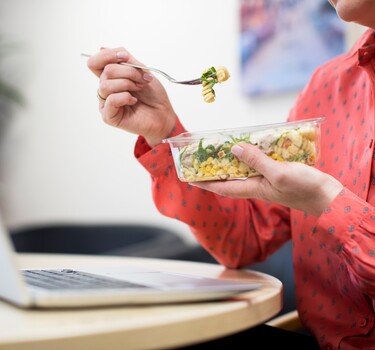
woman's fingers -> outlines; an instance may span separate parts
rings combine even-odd
[[[200,182],[190,183],[192,186],[200,188],[217,194],[225,197],[240,198],[262,198],[258,191],[263,187],[262,182],[266,180],[261,176],[257,176],[248,179],[242,180],[238,179],[231,181],[232,180],[216,181],[206,181]]]
[[[88,59],[87,64],[88,68],[97,76],[100,77],[100,76],[107,65],[123,62],[126,62],[134,64],[143,65],[142,63],[138,61],[123,47],[118,47],[120,48],[115,48],[111,49],[107,48],[103,48],[97,53]],[[141,75],[146,73],[138,69],[129,67],[134,72],[138,71]]]
[[[279,172],[280,163],[277,165],[275,161],[263,153],[258,147],[243,143],[244,144],[239,144],[232,147],[231,152],[240,160],[248,165],[264,176],[256,176],[249,179],[233,181],[221,181],[203,182],[192,184],[194,186],[211,191],[223,196],[228,196],[236,198],[246,198],[250,197],[257,198],[264,198],[265,194],[265,188],[269,186],[268,179],[265,178],[266,174]]]
[[[111,94],[121,92],[135,92],[139,91],[148,83],[152,80],[152,76],[148,73],[140,69],[115,63],[108,63],[101,70],[98,93],[102,98],[107,99]],[[113,58],[113,52],[102,52],[103,50],[97,55],[98,68],[102,66],[103,62],[107,62]],[[117,52],[117,57],[120,52]]]
[[[130,56],[128,52],[123,48],[116,48],[114,49],[101,49],[99,52],[88,59],[87,64],[88,68],[98,77],[100,76],[104,68],[109,64],[114,63],[118,63],[122,61],[127,61]]]
[[[297,162],[280,162],[272,159],[255,146],[248,144],[239,144],[232,147],[232,152],[238,159],[257,171],[262,176],[256,176],[245,180],[223,181],[215,181],[208,183],[199,183],[191,184],[204,189],[214,192],[220,195],[238,198],[256,198],[273,202],[292,208],[304,211],[313,215],[319,216],[323,210],[335,197],[342,189],[343,185],[338,181],[329,175],[324,173],[313,167]]]
[[[106,123],[112,125],[117,123],[113,119],[118,117],[121,112],[120,109],[128,106],[132,106],[137,103],[138,100],[128,92],[119,92],[121,93],[116,93],[109,95],[104,104],[101,106],[103,119]],[[120,125],[115,125],[118,126]]]
[[[138,83],[145,83],[150,81],[144,78],[147,77],[142,69],[136,68],[124,65],[118,64],[109,64],[104,67],[102,74],[100,76],[100,81],[115,79],[128,79]]]
[[[129,92],[136,92],[141,90],[145,84],[143,83],[134,82],[134,81],[126,79],[114,79],[110,80],[100,80],[99,84],[99,88],[98,92],[103,98],[107,99],[109,95],[120,92],[128,91]]]
[[[240,143],[233,146],[231,152],[240,160],[247,164],[251,168],[255,169],[259,173],[263,175],[268,178],[273,176],[271,175],[280,170],[280,162],[279,164],[274,160],[265,154],[256,146],[244,143]]]

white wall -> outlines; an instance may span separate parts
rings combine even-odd
[[[155,223],[174,229],[188,239],[190,234],[184,224],[161,216],[152,205],[149,176],[133,157],[133,147],[136,137],[105,125],[98,112],[96,94],[97,80],[86,67],[86,59],[80,56],[80,52],[95,53],[102,46],[124,46],[145,64],[161,68],[177,78],[190,78],[198,76],[202,70],[213,65],[225,65],[229,70],[232,78],[217,89],[217,101],[212,104],[204,104],[199,87],[174,86],[162,78],[175,108],[187,128],[192,130],[231,127],[283,121],[295,99],[295,93],[252,100],[241,94],[239,71],[239,1],[195,0],[183,1],[163,0],[0,0],[0,33],[9,40],[20,43],[21,49],[7,64],[7,74],[27,98],[27,108],[17,108],[14,126],[2,148],[1,175],[1,205],[8,227],[21,227],[25,225],[64,222],[115,223],[130,222]]]

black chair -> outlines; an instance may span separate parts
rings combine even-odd
[[[184,240],[173,232],[161,227],[139,224],[124,224],[119,225],[107,224],[90,225],[86,224],[57,224],[53,225],[49,225],[25,228],[13,230],[11,235],[15,248],[19,252],[47,253],[80,254],[115,255],[124,256],[136,256],[160,258],[176,258],[181,254],[185,253],[188,246]]]

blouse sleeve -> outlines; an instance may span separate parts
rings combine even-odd
[[[328,248],[332,253],[336,254],[343,260],[353,282],[363,289],[366,294],[375,297],[375,208],[367,202],[356,195],[348,189],[344,189],[324,211],[317,222],[315,227],[313,236]],[[335,219],[340,216],[340,220]]]
[[[249,199],[235,199],[221,196],[192,186],[178,179],[170,149],[168,144],[161,144],[151,149],[142,137],[139,137],[135,147],[135,155],[140,163],[149,173],[151,177],[151,187],[154,203],[159,212],[163,215],[186,223],[200,244],[220,263],[229,268],[238,268],[265,260],[268,256],[290,239],[290,213],[288,208],[262,201]],[[178,120],[174,134],[181,133],[184,129]]]

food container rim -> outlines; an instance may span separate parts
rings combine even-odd
[[[218,135],[228,134],[242,132],[249,132],[260,131],[274,128],[287,127],[292,127],[296,125],[311,124],[309,123],[319,124],[323,123],[326,117],[316,117],[318,118],[313,118],[297,120],[286,122],[264,124],[245,127],[221,129],[202,131],[198,131],[184,132],[178,135],[168,138],[162,140],[162,143],[166,143],[183,141],[184,142],[197,140],[203,137]]]

